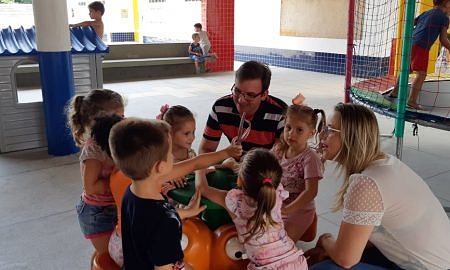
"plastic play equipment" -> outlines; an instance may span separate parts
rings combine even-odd
[[[37,35],[35,27],[27,29],[21,27],[16,29],[8,28],[0,29],[0,92],[2,96],[0,100],[0,153],[48,146],[48,141],[55,137],[54,133],[51,137],[45,127],[52,121],[60,121],[59,117],[63,117],[62,129],[61,133],[57,133],[56,137],[65,137],[62,135],[69,135],[70,144],[74,144],[66,125],[64,113],[47,113],[44,119],[45,106],[50,107],[54,106],[53,98],[59,98],[42,91],[44,102],[20,103],[18,96],[18,82],[25,75],[35,77],[44,84],[41,79],[43,74],[49,72],[43,67],[54,68],[63,68],[58,64],[43,64],[40,55],[43,53],[38,51],[36,41]],[[73,68],[73,81],[75,93],[84,94],[93,89],[103,87],[102,65],[101,56],[109,51],[108,47],[98,38],[92,28],[75,28],[70,30],[70,44],[71,70]],[[50,154],[61,154],[58,147],[61,142],[58,138],[54,146],[55,151]],[[65,101],[58,100],[64,103],[62,107],[66,106]],[[33,89],[37,91],[41,93],[41,89]]]
[[[413,23],[416,7],[416,1],[410,0],[384,1],[374,0],[360,1],[350,0],[349,7],[348,42],[345,88],[346,92],[345,100],[364,105],[379,113],[396,119],[395,132],[397,139],[397,156],[401,159],[405,121],[422,125],[446,130],[450,130],[450,74],[448,74],[447,62],[440,61],[436,73],[435,64],[439,51],[438,41],[430,50],[430,58],[428,68],[428,75],[418,99],[418,103],[423,106],[424,110],[409,109],[406,105],[408,86],[409,70]],[[384,95],[394,87],[398,75],[399,79],[399,99],[388,99]],[[433,0],[422,0],[417,4],[418,14],[419,14],[433,7]],[[442,55],[442,59],[448,59]]]

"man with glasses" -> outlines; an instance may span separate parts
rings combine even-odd
[[[211,152],[216,151],[223,133],[230,142],[233,138],[238,136],[238,132],[241,116],[244,112],[246,120],[251,123],[251,130],[247,137],[241,141],[244,152],[256,147],[271,148],[278,139],[283,130],[284,126],[283,113],[287,106],[286,103],[279,99],[269,95],[268,91],[271,78],[271,72],[268,66],[259,62],[253,61],[245,62],[236,72],[235,77],[235,82],[231,88],[231,94],[218,99],[214,104],[208,118],[201,143],[200,142],[199,153]],[[247,128],[248,122],[244,127]]]

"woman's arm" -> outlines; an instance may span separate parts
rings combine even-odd
[[[103,194],[109,190],[109,182],[104,179],[99,179],[102,169],[102,165],[100,161],[95,159],[88,159],[84,161],[84,169],[82,173],[82,178],[84,187],[86,194]]]
[[[173,179],[184,176],[187,174],[196,170],[203,169],[215,164],[231,156],[233,157],[241,155],[242,151],[242,145],[233,144],[228,147],[222,150],[217,152],[207,153],[201,154],[191,159],[179,162],[174,165],[172,171],[168,174],[163,177],[165,179]]]
[[[330,234],[325,234],[320,237],[317,245],[323,248],[331,259],[337,264],[346,269],[351,267],[360,262],[361,257],[374,227],[370,225],[356,225],[344,222],[342,221],[338,237],[335,241],[334,237]]]
[[[322,178],[316,177],[318,178],[313,178],[305,179],[305,190],[299,194],[299,196],[292,202],[288,205],[286,207],[282,208],[282,213],[286,215],[293,213],[299,209],[300,209],[313,200],[317,196],[318,190],[318,181]]]

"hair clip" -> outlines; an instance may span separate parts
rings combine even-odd
[[[267,183],[270,184],[272,184],[272,179],[270,178],[264,178],[262,182],[263,185]]]
[[[156,117],[156,119],[163,120],[164,114],[168,111],[170,106],[167,104],[166,104],[160,107],[160,115],[159,113]]]

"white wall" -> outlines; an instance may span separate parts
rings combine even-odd
[[[280,36],[280,24],[281,0],[235,0],[235,45],[249,46],[295,50],[319,52],[326,52],[344,54],[346,53],[346,39],[308,38],[285,36]],[[348,7],[342,7],[345,9]]]
[[[313,38],[309,38],[286,36],[280,36],[281,0],[235,0],[235,45],[249,46],[293,50],[346,54],[347,40],[343,39]],[[366,0],[366,5],[370,5],[370,14],[366,19],[375,14],[377,19],[368,24],[376,25],[376,32],[380,31],[384,33],[373,35],[364,35],[362,44],[366,47],[361,50],[361,55],[370,55],[380,57],[389,56],[391,43],[390,39],[396,35],[396,11],[397,1],[383,0],[383,4],[377,8],[380,4],[380,0]],[[341,12],[347,12],[348,7],[343,5]],[[363,30],[369,30],[368,26]]]

